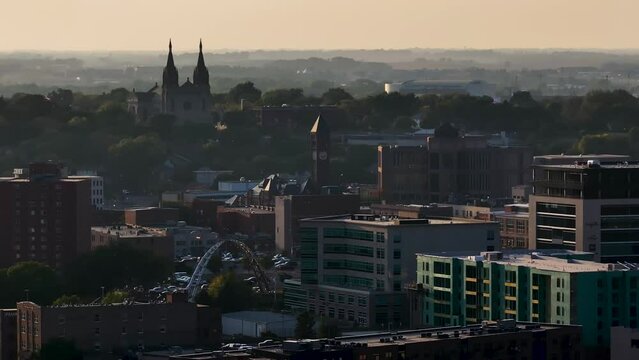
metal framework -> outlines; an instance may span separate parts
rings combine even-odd
[[[232,244],[244,254],[249,260],[249,264],[257,280],[257,284],[261,292],[267,293],[271,291],[271,283],[249,247],[242,242],[236,239],[222,239],[206,251],[197,264],[189,282],[186,288],[190,302],[194,302],[200,290],[204,272],[208,263],[214,254],[225,244]]]

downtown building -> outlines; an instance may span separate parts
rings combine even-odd
[[[220,314],[208,306],[179,301],[169,296],[166,303],[139,303],[131,301],[115,304],[43,306],[27,301],[17,303],[17,331],[18,359],[29,359],[51,340],[61,338],[73,340],[76,346],[87,358],[108,359],[121,359],[123,355],[130,351],[137,352],[146,349],[160,349],[175,346],[193,347],[198,346],[211,346],[218,340],[221,332]]]
[[[54,163],[33,163],[26,169],[16,169],[13,177],[0,178],[0,250],[0,268],[8,267],[22,261],[37,261],[58,268],[72,260],[80,254],[90,250],[90,219],[92,211],[91,198],[91,183],[88,179],[69,178],[63,175],[62,166]]]
[[[417,254],[417,285],[410,291],[412,319],[415,326],[462,326],[481,323],[488,320],[509,319],[526,322],[581,325],[583,330],[582,342],[586,346],[603,348],[610,345],[610,327],[623,326],[637,329],[639,298],[638,299],[639,267],[633,264],[603,264],[588,260],[593,254],[568,251],[522,252],[509,253],[495,252],[474,253],[470,252]]]
[[[378,146],[378,184],[382,200],[388,203],[464,203],[469,199],[494,198],[511,198],[513,186],[525,184],[530,180],[530,167],[533,158],[531,147],[514,145],[508,141],[494,142],[485,136],[460,136],[458,130],[447,123],[436,130],[434,136],[428,137],[425,146]]]
[[[393,219],[372,215],[341,215],[300,220],[300,264],[301,278],[297,280],[286,280],[284,286],[285,305],[296,311],[310,311],[318,315],[346,324],[357,325],[363,328],[377,328],[382,329],[408,327],[407,297],[404,287],[415,282],[415,254],[419,252],[456,250],[489,251],[499,249],[500,244],[498,224],[494,222],[483,222],[461,219]]]
[[[529,249],[561,249],[591,252],[595,254],[595,260],[603,262],[639,262],[639,161],[615,161],[583,160],[572,164],[554,165],[534,165],[533,170],[533,192],[529,199]]]

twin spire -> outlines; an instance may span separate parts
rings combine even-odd
[[[178,78],[178,72],[174,62],[172,51],[172,41],[170,38],[169,43],[169,51],[166,65],[163,72],[163,88],[179,87]],[[200,38],[198,61],[193,73],[193,84],[197,86],[210,87],[209,80],[209,73],[204,60],[202,41]]]

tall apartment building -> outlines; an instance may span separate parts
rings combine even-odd
[[[91,183],[84,179],[74,179],[63,176],[61,165],[51,163],[35,163],[30,165],[28,171],[15,171],[14,177],[0,178],[0,250],[0,268],[9,266],[22,261],[39,261],[54,267],[59,267],[90,248]]]
[[[219,315],[210,307],[186,302],[162,303],[134,303],[102,305],[52,306],[41,306],[31,302],[18,302],[17,307],[17,331],[18,359],[27,359],[49,341],[60,337],[74,340],[77,348],[91,358],[108,359],[117,359],[130,350],[157,349],[172,346],[210,346],[219,338],[221,329]]]
[[[565,249],[592,252],[596,254],[595,260],[605,262],[639,262],[639,162],[600,162],[596,160],[587,160],[568,165],[537,165],[533,167],[533,180],[534,188],[529,200],[530,221],[529,226],[529,249]]]
[[[532,148],[524,146],[515,146],[507,143],[499,144],[491,143],[486,136],[459,136],[458,130],[447,124],[437,129],[434,136],[428,138],[425,146],[378,146],[378,185],[383,200],[390,203],[415,203],[456,202],[461,199],[490,197],[494,198],[511,197],[513,186],[527,183],[530,178],[530,165],[532,161]]]
[[[404,287],[415,282],[415,254],[424,251],[468,250],[483,251],[500,248],[498,223],[455,219],[387,219],[372,215],[351,215],[306,219],[300,222],[301,251],[301,280],[285,282],[285,304],[295,310],[311,311],[322,316],[371,328],[404,327],[408,325],[408,311]]]
[[[436,326],[478,324],[485,320],[514,319],[518,321],[560,324],[577,324],[583,327],[583,344],[589,346],[608,346],[610,342],[610,327],[617,326],[637,327],[639,299],[638,295],[639,269],[636,265],[604,264],[585,260],[593,254],[564,251],[545,255],[538,253],[517,253],[485,252],[476,256],[469,252],[453,254],[417,254],[417,295],[410,298],[421,297],[419,311],[424,325]]]

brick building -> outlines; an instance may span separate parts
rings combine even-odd
[[[300,220],[305,218],[356,213],[359,211],[360,203],[360,199],[358,195],[336,195],[320,194],[318,195],[298,195],[278,196],[275,200],[275,233],[276,247],[279,251],[290,252],[295,252],[299,245],[299,224]]]
[[[448,202],[457,203],[466,199],[511,197],[512,186],[528,183],[530,177],[530,167],[533,157],[531,147],[513,145],[507,141],[500,143],[491,142],[487,136],[460,136],[457,130],[449,125],[444,125],[435,131],[435,135],[428,138],[425,146],[378,146],[378,185],[383,200],[390,203],[419,203]]]
[[[73,179],[65,177],[62,172],[62,166],[54,163],[35,163],[30,165],[28,171],[16,171],[13,177],[0,178],[0,250],[0,268],[7,267],[21,261],[38,261],[54,267],[59,267],[70,261],[78,255],[90,249],[90,225],[92,209],[91,202],[91,183],[85,179]]]
[[[129,350],[164,348],[171,346],[181,346],[188,347],[213,345],[219,338],[221,328],[219,316],[211,307],[185,302],[174,302],[170,300],[166,303],[131,303],[103,305],[55,306],[41,306],[31,302],[18,302],[17,309],[18,359],[27,359],[49,341],[61,337],[74,340],[77,347],[88,357],[104,359],[116,359]]]
[[[161,226],[169,224],[176,224],[180,218],[179,209],[173,208],[146,207],[146,208],[125,209],[125,223],[130,225],[147,226]]]

